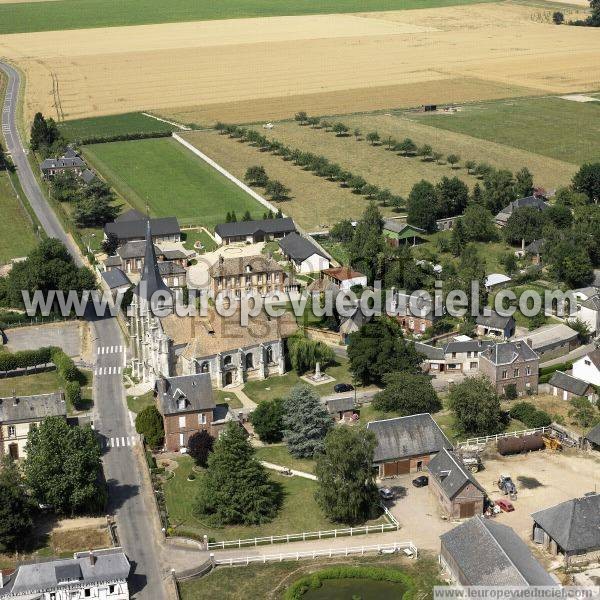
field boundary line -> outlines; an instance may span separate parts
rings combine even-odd
[[[141,114],[147,117],[163,122],[167,124],[172,125],[184,131],[190,131],[193,130],[189,127],[182,124],[159,117],[151,114],[150,113],[142,112]]]
[[[219,164],[190,143],[185,140],[177,134],[173,132],[172,137],[178,142],[193,153],[219,172],[237,186],[261,204],[276,214],[280,210],[241,181]]]

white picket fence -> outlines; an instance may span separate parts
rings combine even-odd
[[[377,525],[369,525],[357,527],[317,531],[278,535],[243,539],[212,542],[207,543],[207,550],[219,549],[236,548],[283,543],[350,536],[363,535],[374,533],[383,533],[389,531],[397,531],[400,527],[399,523],[387,508],[383,506],[385,516],[390,522]]]
[[[418,552],[417,548],[412,541],[403,541],[389,544],[380,544],[355,547],[335,548],[299,552],[283,553],[268,555],[257,555],[242,557],[222,558],[218,558],[213,554],[210,555],[213,564],[225,566],[246,565],[253,563],[280,562],[287,560],[314,559],[320,557],[325,557],[329,558],[339,556],[362,555],[375,552],[385,554],[390,554],[403,551],[408,550],[411,557],[418,558]]]
[[[530,435],[537,433],[549,433],[553,429],[550,427],[540,427],[531,429],[501,433],[493,435],[468,439],[463,441],[458,442],[457,446],[459,447],[475,445],[485,445],[491,442],[496,442],[500,439],[510,437],[516,437]]]

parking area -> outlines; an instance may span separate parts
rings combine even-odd
[[[87,324],[77,321],[65,321],[36,326],[17,327],[5,330],[7,341],[6,348],[11,351],[32,350],[47,346],[56,346],[62,348],[65,353],[72,357],[78,357],[85,353],[85,349],[87,345]]]
[[[513,503],[515,510],[509,513],[502,513],[494,517],[496,521],[510,526],[525,540],[529,540],[532,524],[531,513],[595,490],[600,491],[600,453],[586,454],[569,451],[561,453],[543,451],[505,457],[494,454],[491,458],[483,459],[485,469],[474,475],[493,500],[505,497],[496,485],[500,474],[510,475],[517,486],[517,499]],[[383,480],[379,486],[391,488],[395,493],[395,499],[386,503],[389,509],[401,525],[401,539],[410,539],[420,548],[439,552],[439,535],[453,528],[458,523],[442,520],[438,504],[433,498],[428,487],[415,488],[411,481],[420,474],[416,473]]]

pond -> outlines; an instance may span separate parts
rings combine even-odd
[[[403,584],[386,581],[380,581],[368,579],[332,579],[330,580],[323,580],[321,587],[309,590],[302,596],[303,600],[376,600],[401,599],[407,588]]]

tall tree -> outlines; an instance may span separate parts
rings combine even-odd
[[[378,490],[375,484],[372,466],[376,441],[374,434],[366,429],[341,426],[333,429],[326,435],[323,453],[317,456],[316,474],[318,479],[318,488],[315,495],[317,502],[327,517],[332,521],[352,525],[363,522],[376,516],[380,512]]]
[[[206,430],[202,430],[193,434],[188,438],[187,449],[188,454],[199,466],[206,467],[209,455],[213,448],[214,444],[214,439]]]
[[[194,508],[195,513],[210,524],[219,526],[236,524],[249,525],[263,524],[273,519],[277,513],[281,500],[281,494],[269,477],[265,469],[255,457],[255,451],[248,441],[244,430],[236,423],[230,423],[213,446],[213,451],[208,458],[208,467],[199,487]]]
[[[508,220],[503,230],[503,234],[506,240],[510,244],[520,243],[523,239],[527,244],[542,236],[542,230],[546,222],[546,218],[543,212],[533,207],[522,207],[514,210]]]
[[[356,226],[353,239],[350,245],[350,261],[352,266],[365,274],[370,282],[376,278],[377,274],[380,255],[383,251],[384,247],[384,241],[382,235],[383,219],[379,210],[374,202],[370,202],[365,210],[361,219]]]
[[[451,234],[450,243],[450,247],[451,251],[454,256],[459,256],[462,252],[467,242],[467,233],[463,224],[462,219],[458,219],[455,225],[452,230]]]
[[[436,186],[437,196],[437,218],[445,218],[463,214],[468,202],[469,196],[469,190],[465,183],[456,177],[450,178],[444,176]]]
[[[322,451],[324,439],[327,433],[333,426],[333,421],[314,389],[304,384],[299,384],[292,388],[285,400],[283,417],[284,431],[284,436],[290,452],[293,456],[304,458],[311,458],[316,454]]]
[[[545,248],[550,269],[551,275],[559,281],[563,282],[572,287],[577,288],[589,284],[593,279],[593,268],[587,248],[583,244],[578,244],[573,238],[559,240]]]
[[[267,183],[269,179],[265,169],[263,166],[256,165],[248,168],[246,171],[244,178],[250,185],[264,187]]]
[[[531,173],[527,168],[528,167],[524,167],[516,173],[515,180],[515,192],[518,198],[523,198],[528,197],[532,195],[534,190],[534,186],[533,177]]]
[[[333,363],[336,358],[332,349],[321,341],[312,340],[301,333],[297,333],[287,339],[287,344],[289,357],[292,368],[299,374],[303,374],[308,371],[315,368],[318,361],[322,367],[325,367]]]
[[[356,379],[366,385],[373,384],[381,385],[385,374],[395,371],[420,372],[421,357],[415,349],[414,344],[408,342],[404,339],[402,330],[398,322],[393,318],[383,317],[376,317],[371,321],[363,325],[360,330],[349,335],[348,355],[350,362],[350,369]]]
[[[33,525],[31,501],[27,494],[21,473],[16,463],[5,455],[0,461],[0,507],[0,552],[9,552],[19,549],[29,534]]]
[[[452,387],[449,394],[449,405],[455,416],[457,429],[464,435],[482,436],[491,435],[499,432],[502,428],[501,417],[500,400],[495,389],[487,377],[481,376],[468,378]]]
[[[283,438],[283,427],[284,401],[280,398],[276,398],[271,401],[261,401],[250,415],[250,420],[255,432],[261,441],[267,443],[273,443],[280,442]]]
[[[484,197],[486,206],[491,212],[495,214],[510,204],[510,202],[515,200],[516,196],[513,177],[511,172],[507,170],[493,170],[484,177]]]
[[[164,428],[163,419],[156,406],[150,405],[141,410],[138,414],[135,420],[135,425],[137,433],[143,435],[146,443],[152,448],[157,448],[161,446],[164,440],[165,433]]]
[[[408,210],[407,219],[410,224],[423,229],[428,232],[434,232],[436,229],[436,217],[437,195],[435,187],[428,181],[422,180],[413,186],[408,198]]]
[[[577,192],[583,193],[587,196],[589,203],[598,203],[600,200],[600,162],[596,163],[587,163],[582,165],[577,173],[573,177],[572,183],[573,189]]]
[[[403,416],[425,413],[434,413],[440,410],[442,406],[429,376],[422,374],[406,372],[393,372],[384,375],[383,380],[385,387],[383,391],[377,393],[373,400],[373,408],[386,412],[396,412]]]
[[[48,417],[38,425],[33,425],[29,433],[26,448],[27,457],[24,463],[25,480],[36,502],[53,506],[55,511],[60,514],[92,513],[103,510],[106,499],[106,491],[100,482],[101,466],[101,452],[96,434],[90,426],[82,427],[68,425],[65,419],[58,417]]]
[[[498,236],[497,229],[494,224],[492,213],[482,205],[477,203],[472,203],[466,209],[462,221],[465,232],[468,240],[473,241],[487,242],[496,240]]]

